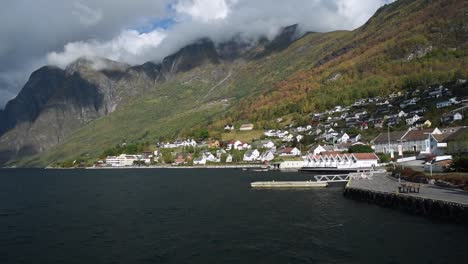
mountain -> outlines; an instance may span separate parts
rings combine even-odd
[[[246,42],[236,37],[227,43],[216,44],[207,39],[202,39],[165,58],[161,63],[150,62],[134,67],[103,59],[80,59],[63,70],[47,66],[34,73],[17,98],[13,99],[0,114],[0,155],[7,164],[44,166],[59,161],[79,158],[94,159],[105,149],[124,142],[152,142],[163,137],[175,137],[179,135],[190,135],[207,126],[212,134],[220,133],[225,123],[253,122],[259,127],[274,127],[276,117],[300,119],[312,111],[323,110],[338,104],[350,103],[359,98],[384,94],[468,76],[466,61],[467,37],[463,0],[400,0],[380,8],[368,22],[356,30],[301,34],[300,25],[286,26],[274,40],[261,39],[255,43]]]

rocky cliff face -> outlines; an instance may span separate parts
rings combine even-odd
[[[19,157],[39,153],[62,141],[67,135],[88,122],[109,112],[113,106],[109,104],[109,93],[104,85],[84,77],[77,71],[64,70],[52,67],[43,67],[32,74],[30,79],[17,97],[8,103],[1,118],[1,133],[0,144],[1,148],[0,161],[4,161],[15,156]]]

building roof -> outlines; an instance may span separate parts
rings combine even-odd
[[[432,137],[438,142],[443,142],[456,141],[456,140],[464,135],[468,135],[468,127],[448,127],[450,128],[441,129],[442,133],[443,134],[432,134]]]
[[[317,160],[321,158],[326,159],[333,159],[337,158],[342,159],[346,158],[349,159],[354,156],[357,160],[379,160],[378,156],[374,153],[349,153],[325,154],[321,153],[320,155],[310,155],[309,158],[313,158]]]
[[[373,140],[373,142],[377,144],[382,143],[387,143],[389,140],[389,136],[391,142],[396,142],[394,141],[400,140],[405,136],[408,131],[393,131],[395,132],[386,133],[382,133]]]
[[[408,132],[404,137],[403,139],[406,141],[419,141],[428,139],[428,134],[432,133],[433,129],[426,129],[422,130],[414,130],[408,131]]]
[[[449,135],[447,134],[432,134],[432,137],[438,142],[444,142]]]
[[[291,153],[294,148],[292,147],[287,147],[283,149],[282,148],[281,153]]]
[[[379,160],[378,156],[374,153],[355,153],[351,154],[353,155],[357,158],[355,159],[362,160],[375,160],[375,159]]]
[[[457,129],[453,132],[449,134],[445,140],[445,141],[449,142],[450,141],[462,140],[464,138],[468,138],[468,127],[457,127]]]

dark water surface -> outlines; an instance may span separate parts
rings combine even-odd
[[[292,173],[269,172],[265,173],[244,172],[238,170],[35,170],[18,169],[14,170],[0,170],[0,263],[263,263],[462,263],[468,259],[468,227],[440,223],[388,209],[344,199],[342,195],[343,186],[311,190],[252,190],[249,185],[254,180],[307,179],[311,176]]]

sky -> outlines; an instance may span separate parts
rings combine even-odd
[[[353,30],[366,22],[378,8],[392,0],[205,0],[15,0],[3,0],[0,14],[0,109],[11,99],[16,96],[33,71],[44,65],[53,65],[63,68],[80,57],[103,57],[135,65],[150,61],[157,62],[186,45],[204,37],[210,38],[216,42],[226,41],[238,34],[247,40],[255,40],[262,36],[273,38],[282,27],[298,23],[302,31],[325,32],[335,30]]]

